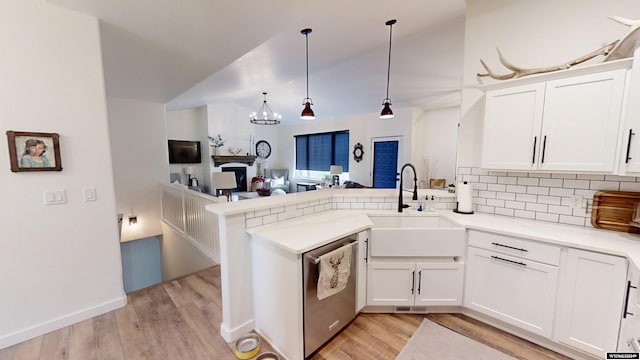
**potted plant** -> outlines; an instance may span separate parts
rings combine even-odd
[[[217,134],[215,137],[209,136],[208,137],[210,141],[213,148],[213,155],[218,155],[218,149],[223,146],[224,146],[225,141],[222,137],[221,134]]]

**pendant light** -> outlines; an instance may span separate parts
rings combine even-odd
[[[300,119],[307,120],[311,120],[315,119],[315,115],[312,109],[311,110],[311,105],[313,105],[311,98],[309,98],[309,91],[308,58],[309,58],[308,53],[308,34],[312,32],[312,29],[308,28],[301,30],[301,32],[305,37],[306,43],[306,97],[303,101],[304,108],[301,114]]]
[[[385,23],[390,29],[389,43],[388,64],[387,81],[386,94],[386,98],[382,101],[383,108],[380,115],[380,119],[389,119],[395,117],[390,107],[391,103],[389,97],[389,90],[390,68],[391,55],[392,33],[392,27],[396,22],[395,18],[394,20],[389,20]]]
[[[263,92],[264,99],[261,107],[258,112],[253,112],[250,116],[250,121],[252,124],[263,125],[275,125],[279,124],[282,116],[280,114],[273,112],[267,104],[266,96],[268,92]]]

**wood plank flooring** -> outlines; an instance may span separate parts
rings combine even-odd
[[[0,351],[0,360],[41,360],[64,359],[70,360],[133,359],[180,360],[203,359],[230,360],[235,358],[232,344],[227,344],[219,334],[221,314],[220,269],[216,266],[187,276],[128,294],[128,306],[18,344]],[[394,359],[418,327],[424,317],[520,359],[568,359],[562,356],[460,314],[430,314],[426,315],[398,314],[360,314],[349,326],[313,356],[313,360],[361,360],[365,359],[380,360]],[[273,351],[269,344],[262,342],[262,351]]]

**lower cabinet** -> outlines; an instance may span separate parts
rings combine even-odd
[[[566,259],[563,265],[564,269],[564,275],[561,283],[556,316],[556,340],[562,343],[595,355],[605,359],[607,352],[615,352],[617,348],[618,335],[625,297],[627,268],[627,260],[621,257],[575,249],[568,249]]]
[[[424,306],[461,305],[462,301],[464,270],[464,262],[434,262],[421,263],[405,262],[369,262],[367,276],[368,281],[367,294],[367,305],[415,306],[414,305]]]
[[[552,334],[552,330],[558,278],[558,267],[479,248],[469,247],[467,261],[467,271],[464,306],[537,334],[550,338]]]

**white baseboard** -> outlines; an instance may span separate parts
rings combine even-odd
[[[108,302],[104,303],[48,321],[5,335],[0,335],[0,349],[2,349],[42,335],[68,326],[76,323],[108,312],[122,307],[126,305],[127,301],[126,295]]]
[[[251,331],[255,329],[255,323],[254,319],[252,319],[233,329],[229,329],[223,322],[220,326],[220,334],[227,343],[232,342]]]

